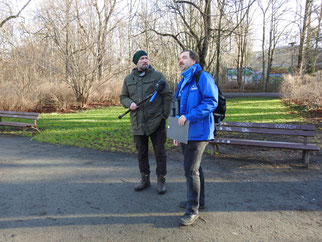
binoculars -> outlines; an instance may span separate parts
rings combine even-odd
[[[176,99],[171,102],[170,111],[170,116],[173,117],[180,116],[180,99]]]

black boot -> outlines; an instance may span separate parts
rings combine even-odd
[[[141,178],[139,182],[140,183],[135,186],[135,191],[141,191],[150,186],[150,178],[149,174],[147,174],[141,173]]]
[[[157,192],[160,194],[164,194],[165,193],[167,189],[166,188],[165,181],[165,177],[163,176],[158,176],[157,188]]]

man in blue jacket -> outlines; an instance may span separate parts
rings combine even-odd
[[[177,91],[175,95],[175,99],[180,100],[180,116],[177,123],[183,127],[186,121],[190,122],[188,137],[188,144],[181,143],[184,159],[184,166],[187,188],[187,201],[180,202],[179,206],[186,209],[184,216],[180,220],[181,225],[190,225],[194,223],[199,216],[199,209],[205,208],[204,177],[202,169],[200,165],[203,153],[209,141],[214,138],[214,118],[212,113],[216,108],[218,104],[218,89],[212,76],[206,72],[201,72],[198,84],[196,81],[196,76],[198,72],[202,71],[201,67],[198,63],[198,54],[190,50],[185,50],[180,54],[178,63],[183,77],[178,85]],[[174,141],[174,146],[179,146],[179,142]]]

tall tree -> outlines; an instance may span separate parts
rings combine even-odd
[[[265,92],[267,89],[267,85],[269,81],[269,77],[271,73],[274,57],[275,50],[277,45],[286,32],[286,28],[290,25],[283,23],[284,17],[288,10],[287,4],[288,0],[265,0],[258,2],[260,9],[262,13],[262,41],[262,71],[263,75],[262,80],[262,87]],[[268,31],[268,40],[266,37],[266,31]]]
[[[244,90],[243,72],[246,59],[248,45],[250,28],[250,24],[251,20],[250,15],[250,5],[247,1],[241,0],[236,5],[235,20],[237,24],[236,25],[237,27],[234,33],[235,38],[236,42],[236,47],[237,51],[236,56],[237,81],[238,86],[240,91],[243,92]]]
[[[262,13],[262,42],[261,48],[262,54],[262,78],[261,80],[263,88],[265,91],[266,83],[266,44],[265,46],[266,38],[266,33],[267,17],[269,9],[270,4],[269,3],[271,1],[263,1],[259,0],[258,3],[260,9]],[[267,2],[266,6],[263,5]]]
[[[104,60],[106,53],[107,38],[113,38],[109,35],[115,28],[118,23],[111,18],[115,8],[116,0],[105,0],[99,2],[95,0],[80,1],[72,0],[64,0],[62,1],[47,1],[48,5],[44,7],[41,18],[45,29],[49,38],[53,39],[62,58],[65,68],[64,72],[65,76],[64,80],[73,90],[77,101],[80,107],[84,107],[87,103],[89,97],[93,90],[93,85],[102,79],[103,73]]]

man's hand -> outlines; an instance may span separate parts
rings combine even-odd
[[[186,119],[184,115],[181,115],[179,119],[178,118],[178,122],[179,126],[184,126],[184,125],[186,121]]]
[[[135,110],[140,106],[136,106],[138,105],[134,102],[132,102],[130,106],[130,110],[134,111]]]
[[[173,140],[174,147],[175,146],[179,146],[180,144],[181,143],[175,140]]]

